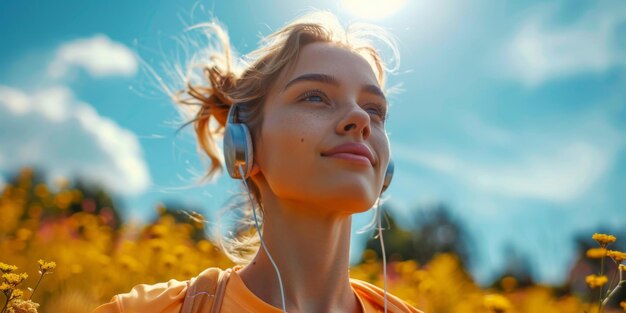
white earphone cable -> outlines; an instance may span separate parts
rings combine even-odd
[[[264,241],[263,236],[260,229],[256,213],[256,209],[249,189],[246,181],[242,165],[239,164],[238,168],[248,195],[249,200],[251,205],[256,228],[263,248],[274,268],[276,272],[278,277],[281,294],[283,312],[287,313],[285,299],[284,290],[281,276],[278,268],[267,248]]]
[[[379,206],[380,199],[379,197],[376,203],[377,209],[378,218],[377,216],[378,222],[378,234],[380,242],[383,261],[383,271],[384,301],[384,312],[387,313],[387,271],[386,256],[384,243],[382,231],[382,212]]]

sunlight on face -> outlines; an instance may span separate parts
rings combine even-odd
[[[384,1],[378,0],[341,0],[342,7],[351,13],[361,18],[374,19],[381,19],[387,17],[401,9],[407,0],[388,0]]]
[[[306,212],[310,214],[350,214],[363,212],[371,208],[380,193],[390,154],[384,121],[387,105],[372,68],[363,56],[333,44],[318,42],[304,46],[293,68],[289,70],[284,70],[265,100],[260,142],[255,148],[255,157],[261,173],[253,178],[264,194],[262,198],[267,201],[272,198],[298,203],[298,207],[315,206],[317,210]],[[345,153],[340,157],[331,157],[328,151],[349,143],[361,145],[370,151],[372,161],[358,162]]]

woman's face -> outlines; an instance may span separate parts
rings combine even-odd
[[[328,43],[314,43],[304,46],[294,67],[282,73],[270,91],[265,102],[263,124],[259,140],[255,146],[255,163],[254,178],[264,194],[270,192],[281,201],[310,204],[336,211],[327,213],[351,214],[364,211],[370,208],[380,193],[386,168],[389,161],[389,145],[384,125],[387,109],[387,103],[371,67],[364,58],[350,51]]]

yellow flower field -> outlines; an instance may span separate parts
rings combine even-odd
[[[0,304],[5,312],[87,312],[109,299],[114,294],[125,292],[138,283],[154,283],[171,279],[185,280],[197,274],[204,268],[214,266],[225,268],[233,265],[210,241],[193,235],[204,228],[203,223],[179,221],[162,207],[156,208],[159,216],[155,222],[147,225],[117,224],[108,210],[89,210],[90,200],[66,183],[53,186],[32,183],[32,171],[23,169],[16,184],[6,185],[0,197],[0,270],[2,274]],[[600,308],[596,292],[589,287],[592,303],[587,303],[577,296],[567,293],[557,294],[553,287],[538,285],[519,287],[515,278],[506,277],[492,290],[480,288],[462,266],[458,257],[451,254],[439,254],[426,264],[419,264],[412,260],[390,262],[388,270],[388,285],[391,292],[426,312],[446,313],[485,312],[535,313],[612,312],[626,311],[626,302],[621,302],[621,308]],[[620,265],[624,258],[624,253],[606,248],[617,239],[611,235],[597,234],[592,237],[599,242],[599,247],[586,253],[588,257],[615,263],[615,272],[621,277],[612,279],[603,273],[587,277],[587,281],[592,288],[612,287],[626,283],[623,276],[626,266]],[[361,264],[351,269],[351,276],[382,286],[381,262],[375,252],[367,249]],[[71,211],[78,205],[84,210]],[[606,288],[603,301],[611,289]]]

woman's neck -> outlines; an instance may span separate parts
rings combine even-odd
[[[265,213],[263,231],[263,237],[269,252],[279,268],[285,292],[285,299],[288,312],[360,312],[360,305],[349,284],[349,259],[351,224],[351,214],[332,214],[328,209],[322,210],[318,207],[307,207],[303,204],[283,201],[269,201],[265,200]],[[239,272],[242,279],[248,288],[260,298],[275,307],[282,308],[282,303],[278,278],[266,252],[261,246],[253,261]]]

